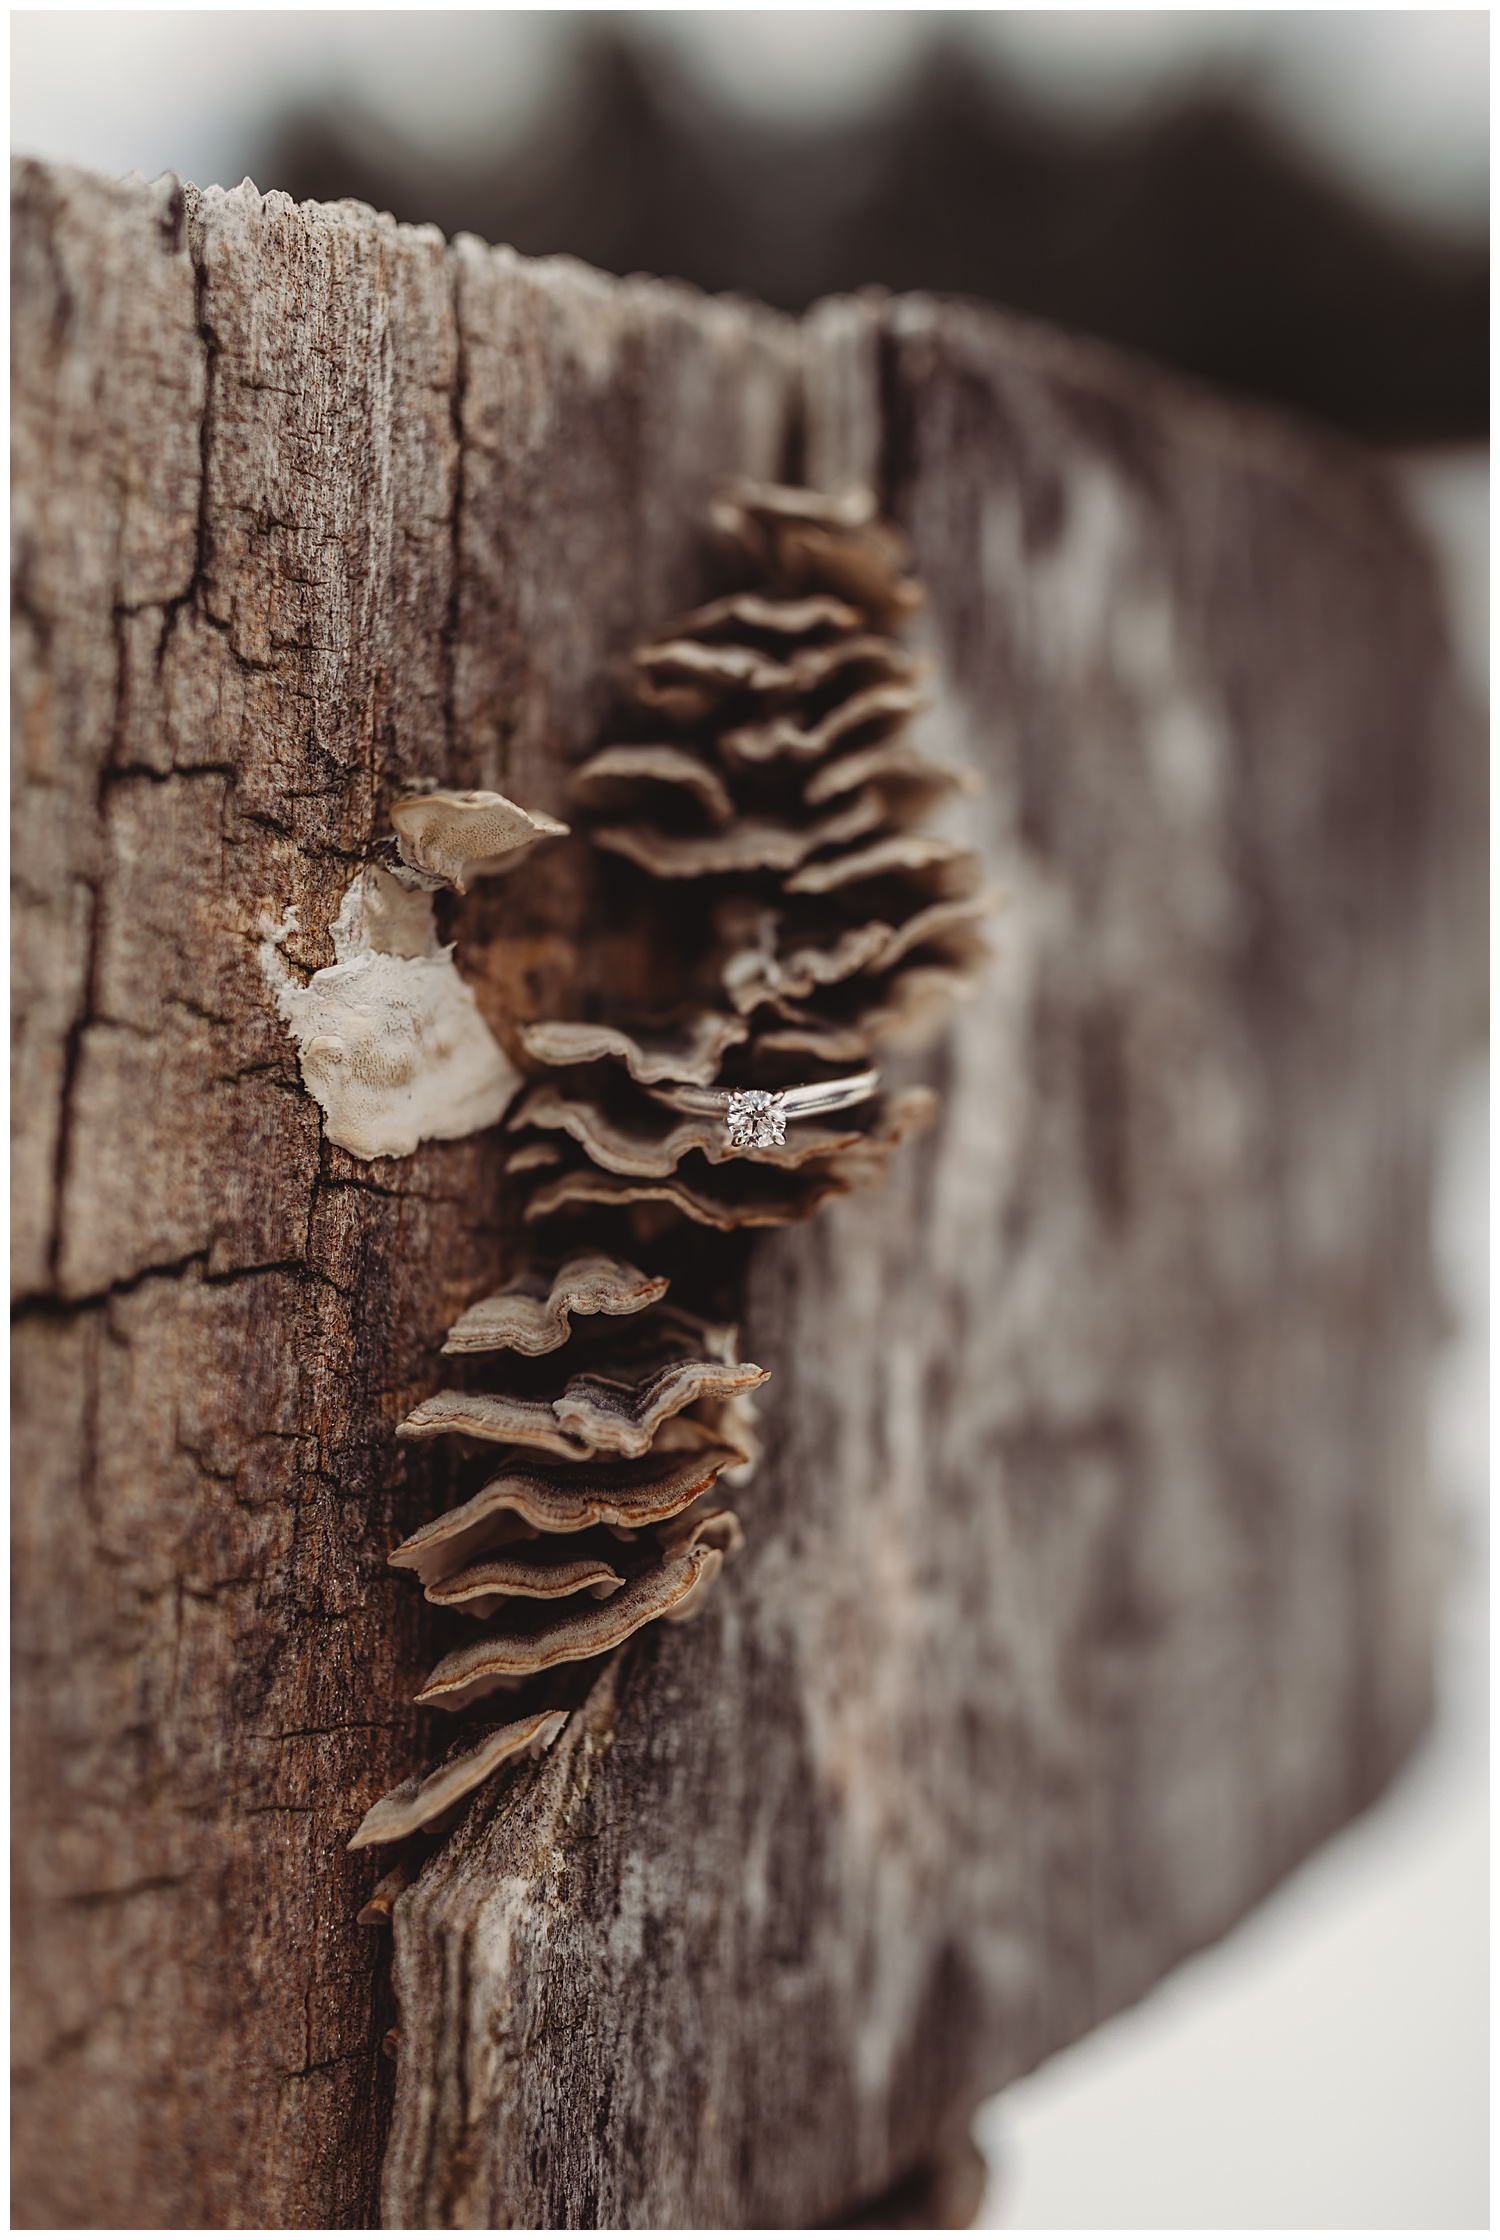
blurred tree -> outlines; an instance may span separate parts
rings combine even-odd
[[[819,296],[874,284],[979,297],[1129,346],[1208,380],[1313,412],[1370,441],[1407,444],[1482,438],[1488,431],[1488,275],[1486,247],[1399,225],[1314,166],[1242,101],[1198,93],[1153,118],[1088,130],[1044,115],[951,45],[938,45],[893,103],[860,123],[821,130],[767,128],[718,103],[655,53],[610,28],[583,41],[571,81],[518,148],[489,161],[450,164],[419,153],[351,110],[306,112],[286,122],[259,175],[301,199],[353,196],[405,218],[510,243],[528,255],[567,251],[614,272],[649,270],[800,311]]]

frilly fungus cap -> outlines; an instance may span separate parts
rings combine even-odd
[[[730,1232],[804,1220],[829,1198],[881,1180],[894,1153],[938,1108],[927,1088],[887,1091],[836,1117],[789,1119],[781,1140],[744,1148],[678,1092],[813,1081],[939,1024],[987,954],[978,924],[992,906],[970,847],[914,828],[937,804],[973,788],[972,776],[923,752],[910,733],[928,700],[929,665],[888,634],[922,604],[905,539],[861,487],[828,494],[740,481],[715,503],[712,523],[756,580],[695,610],[635,649],[626,666],[622,733],[574,771],[571,794],[627,923],[656,927],[638,953],[655,960],[631,1007],[582,994],[589,1016],[529,1022],[515,1036],[533,1077],[508,1114],[508,1160],[538,1257],[455,1322],[445,1352],[497,1358],[487,1389],[437,1392],[400,1425],[401,1437],[503,1445],[498,1471],[473,1495],[411,1536],[389,1559],[421,1580],[429,1601],[484,1622],[485,1633],[441,1658],[416,1701],[458,1713],[497,1692],[537,1686],[558,1696],[561,1669],[604,1656],[645,1625],[691,1616],[742,1535],[718,1488],[754,1470],[752,1393],[767,1372],[738,1358],[735,1333],[665,1304],[669,1283],[597,1239],[634,1235],[644,1260],[665,1231]],[[392,815],[408,871],[456,886],[561,826],[492,795],[431,793],[399,803]],[[547,1748],[566,1719],[554,1702],[455,1746],[443,1767],[400,1785],[365,1817],[357,1845],[428,1830],[498,1770]]]

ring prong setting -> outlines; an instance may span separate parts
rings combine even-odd
[[[767,1149],[785,1144],[787,1117],[781,1094],[775,1092],[752,1089],[732,1092],[726,1117],[730,1144],[737,1149]]]

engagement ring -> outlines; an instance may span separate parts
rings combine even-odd
[[[787,1121],[843,1110],[866,1101],[878,1091],[879,1071],[874,1069],[830,1082],[799,1085],[780,1090],[673,1088],[669,1100],[677,1110],[725,1118],[731,1146],[742,1149],[765,1149],[785,1144]]]

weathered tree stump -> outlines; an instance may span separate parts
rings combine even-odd
[[[802,321],[401,227],[358,207],[100,180],[26,163],[15,178],[15,360],[16,2222],[28,2225],[364,2225],[396,2225],[796,2224],[841,2217],[952,2162],[971,2107],[1218,1935],[1390,1778],[1427,1716],[1432,1613],[1421,1448],[1431,1305],[1424,1224],[1433,1109],[1473,951],[1476,826],[1433,585],[1378,469],[1332,442],[983,311],[917,300],[832,302]],[[872,481],[914,537],[943,684],[931,735],[989,781],[970,823],[1009,899],[986,991],[928,1066],[947,1113],[887,1187],[755,1246],[744,1350],[767,1367],[768,1462],[741,1502],[749,1545],[697,1626],[632,1644],[544,1763],[486,1792],[395,1913],[399,2059],[387,2065],[389,1947],[353,1921],[377,1870],[343,1847],[369,1801],[420,1762],[421,1607],[382,1560],[432,1496],[392,1425],[437,1378],[444,1326],[498,1274],[499,1164],[488,1136],[365,1164],[326,1144],[255,960],[261,915],[300,908],[291,954],[319,966],[347,880],[413,776],[496,789],[558,813],[568,767],[598,744],[614,656],[703,588],[705,503],[733,472]],[[460,964],[497,1020],[564,968],[569,877],[541,861],[461,926]]]

